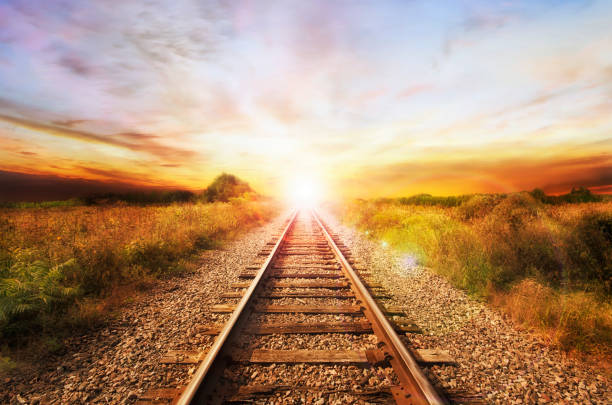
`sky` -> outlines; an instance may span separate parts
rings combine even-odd
[[[541,188],[550,193],[562,193],[577,185],[600,192],[612,191],[612,1],[360,1],[288,1],[68,0],[0,0],[0,180],[27,175],[51,186],[55,180],[79,182],[202,189],[221,171],[236,174],[267,195],[279,195],[294,182],[313,182],[328,195],[355,197],[397,196],[424,193],[446,195],[481,192],[505,192]],[[0,193],[11,194],[9,184]]]

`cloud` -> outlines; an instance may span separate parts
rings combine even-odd
[[[487,2],[451,2],[443,7],[416,2],[268,2],[208,0],[128,2],[104,1],[86,4],[73,0],[0,2],[0,94],[0,131],[5,139],[18,137],[22,143],[0,153],[4,165],[45,169],[53,164],[67,168],[77,164],[95,168],[82,176],[100,177],[134,175],[133,182],[141,177],[135,173],[159,174],[190,185],[204,172],[248,170],[256,177],[276,172],[286,173],[289,164],[328,169],[331,177],[361,169],[363,183],[371,173],[359,166],[371,161],[372,185],[387,176],[391,185],[401,185],[409,175],[414,179],[478,179],[493,190],[523,187],[517,178],[534,170],[537,184],[555,186],[558,177],[579,178],[547,167],[548,179],[540,175],[537,163],[569,139],[575,143],[607,137],[612,123],[609,113],[611,62],[608,56],[611,6],[577,12],[573,5],[530,2],[511,5]],[[586,174],[585,163],[564,163],[567,171],[571,167]],[[440,48],[446,41],[453,54],[441,60]],[[367,192],[395,193],[391,186],[380,190],[369,185]],[[394,162],[410,160],[415,164],[400,170]],[[513,166],[508,156],[526,155]],[[34,131],[79,142],[41,136]],[[565,156],[586,155],[566,149]],[[589,164],[605,167],[605,162]]]
[[[418,84],[409,87],[401,91],[397,94],[397,98],[399,99],[408,98],[433,88],[433,86],[429,84]]]
[[[109,169],[87,166],[78,165],[74,168],[83,174],[93,175],[96,177],[111,181],[119,181],[123,183],[127,183],[136,185],[159,186],[167,186],[168,183],[153,178],[116,169]]]
[[[506,14],[495,14],[479,11],[474,14],[468,15],[462,24],[465,31],[488,30],[501,28],[516,18],[514,16]]]
[[[92,72],[93,69],[86,63],[84,59],[80,58],[75,55],[64,55],[59,58],[58,64],[64,67],[73,73],[79,76],[89,76]]]
[[[423,192],[446,194],[452,193],[493,192],[506,192],[541,188],[548,192],[556,193],[565,192],[575,186],[596,187],[605,187],[612,184],[612,154],[601,154],[572,158],[565,158],[561,156],[545,159],[511,159],[488,161],[463,160],[459,156],[453,161],[408,162],[386,165],[374,165],[362,166],[352,180],[356,187],[377,190],[378,195],[395,196]],[[454,190],[450,191],[443,186],[453,183]],[[360,196],[367,196],[366,192]]]
[[[546,191],[556,193],[565,192],[576,186],[583,186],[591,188],[600,192],[612,188],[612,159],[609,158],[605,164],[588,167],[581,167],[577,170],[568,176],[556,176],[547,180],[550,182],[545,184],[541,187]]]
[[[157,157],[167,160],[174,161],[178,160],[182,161],[190,159],[197,155],[194,151],[176,148],[161,144],[153,140],[157,137],[152,135],[128,132],[108,135],[102,135],[86,131],[46,124],[23,118],[19,118],[0,114],[0,121],[26,129],[43,132],[50,135],[55,136],[73,139],[85,142],[104,144],[127,149],[132,151],[148,153]]]
[[[72,120],[69,119],[65,120],[57,120],[50,122],[53,124],[62,127],[72,127],[77,125],[88,121],[89,120],[79,119],[74,119]]]
[[[136,141],[145,140],[149,140],[158,138],[158,136],[153,135],[134,132],[123,132],[116,135],[119,136],[119,137]]]

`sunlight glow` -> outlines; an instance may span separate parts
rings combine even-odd
[[[295,207],[306,208],[313,208],[320,202],[321,194],[321,188],[313,179],[302,176],[299,176],[289,182],[287,186],[288,202]]]

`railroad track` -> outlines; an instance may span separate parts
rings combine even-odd
[[[314,211],[294,212],[280,233],[259,253],[257,262],[247,267],[222,296],[223,302],[213,307],[211,311],[230,316],[223,325],[203,325],[200,334],[216,335],[213,345],[206,352],[170,351],[161,361],[168,364],[182,364],[192,369],[191,382],[185,387],[162,387],[151,390],[140,397],[138,403],[209,404],[236,403],[362,403],[445,404],[449,401],[434,388],[421,369],[422,364],[451,362],[443,353],[432,351],[408,351],[398,335],[419,331],[400,309],[382,306],[377,300],[388,298],[379,285],[370,281],[367,271],[356,266],[348,249],[326,227]]]

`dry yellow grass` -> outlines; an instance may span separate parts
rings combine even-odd
[[[213,247],[224,240],[272,218],[276,209],[269,203],[244,201],[231,203],[189,203],[161,206],[121,206],[0,209],[0,336],[10,341],[32,333],[84,323],[103,314],[117,297],[124,295],[117,292],[128,290],[138,283],[183,270],[191,256],[199,250]],[[106,296],[106,300],[92,299]]]
[[[394,201],[361,201],[348,205],[343,214],[344,220],[396,248],[415,255],[421,264],[448,278],[453,284],[500,307],[522,325],[536,330],[554,344],[566,349],[594,353],[612,354],[612,308],[609,303],[612,292],[612,202],[552,205],[541,204],[525,192],[508,196],[482,195],[465,198],[452,207],[409,205]]]

